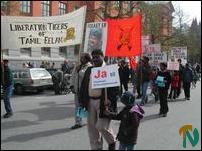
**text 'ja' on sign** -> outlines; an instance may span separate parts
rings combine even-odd
[[[102,67],[100,67],[92,68],[91,76],[92,80],[92,89],[101,88],[113,87],[120,86],[120,81],[118,69],[118,65],[116,64],[112,64],[114,65],[109,65]]]

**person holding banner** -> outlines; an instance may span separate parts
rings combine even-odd
[[[169,112],[167,98],[168,94],[168,90],[170,86],[171,81],[171,77],[170,73],[166,70],[167,66],[165,63],[160,63],[160,70],[157,74],[156,83],[158,87],[159,96],[160,104],[160,109],[159,116],[160,116],[166,117],[167,115],[168,110]]]
[[[107,109],[114,112],[117,110],[116,101],[118,97],[119,93],[119,87],[104,88],[92,89],[92,77],[91,70],[95,67],[100,67],[105,66],[105,62],[102,60],[104,60],[103,53],[100,49],[97,49],[92,51],[91,56],[92,54],[92,60],[93,66],[88,68],[85,73],[84,77],[81,84],[81,89],[79,97],[79,101],[82,107],[83,107],[88,111],[87,122],[88,132],[90,141],[91,149],[94,150],[102,150],[103,148],[103,141],[102,137],[104,137],[107,142],[109,146],[108,150],[115,150],[115,141],[116,143],[115,137],[112,130],[111,130],[109,126],[110,124],[110,119],[105,116],[104,113]]]
[[[82,118],[77,116],[77,114],[76,114],[80,106],[78,99],[78,97],[80,90],[81,83],[83,79],[84,75],[85,72],[88,67],[92,66],[90,62],[91,62],[91,58],[89,54],[87,53],[83,53],[82,55],[81,53],[80,61],[80,65],[76,66],[73,71],[72,73],[71,82],[70,82],[71,84],[70,89],[71,87],[72,91],[75,95],[74,94],[75,108],[75,125],[70,128],[73,129],[74,129],[82,127]]]

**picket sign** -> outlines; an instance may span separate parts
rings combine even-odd
[[[118,65],[116,64],[112,64],[114,65],[109,65],[102,67],[100,67],[92,68],[92,89],[102,88],[113,87],[120,86],[120,80],[118,70]]]
[[[179,71],[179,63],[177,62],[168,62],[167,65],[167,70],[175,70]]]

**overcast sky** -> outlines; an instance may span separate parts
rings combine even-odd
[[[201,1],[172,1],[173,4],[175,8],[175,6],[180,6],[180,7],[183,11],[186,16],[188,16],[189,20],[192,20],[193,18],[197,18],[198,23],[200,20],[201,22]]]

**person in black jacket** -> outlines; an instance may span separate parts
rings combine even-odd
[[[120,81],[121,95],[123,93],[122,86],[123,85],[124,86],[124,90],[127,91],[128,91],[128,85],[130,73],[130,69],[129,69],[128,65],[125,60],[121,60],[119,70]]]
[[[5,59],[2,64],[2,68],[1,70],[3,74],[2,77],[3,90],[4,96],[3,95],[4,104],[6,112],[3,117],[6,118],[8,118],[12,116],[13,115],[13,111],[10,101],[10,97],[12,96],[13,90],[14,81],[13,80],[13,75],[11,70],[8,65],[8,61],[9,60]]]
[[[193,73],[192,69],[191,69],[189,64],[187,63],[184,70],[183,71],[183,85],[185,97],[185,100],[190,100],[190,87],[191,83],[193,80]]]
[[[117,138],[120,142],[119,150],[133,150],[137,142],[138,130],[139,125],[140,121],[143,117],[144,111],[139,105],[135,105],[134,103],[135,101],[135,97],[131,92],[127,91],[123,93],[121,97],[121,102],[126,106],[117,114],[112,113],[108,112],[105,112],[106,115],[111,118],[115,120],[120,120],[121,122],[119,128],[118,135],[117,133]]]
[[[179,67],[179,81],[177,91],[177,98],[180,96],[181,92],[182,82],[184,74],[183,76],[184,69],[184,66],[182,64],[182,60],[180,59],[178,59]]]
[[[109,145],[109,150],[115,150],[115,138],[112,131],[109,126],[110,124],[110,119],[108,118],[104,115],[104,111],[108,109],[109,110],[115,112],[117,109],[116,103],[119,93],[119,87],[115,87],[107,88],[107,100],[108,102],[105,101],[105,90],[104,88],[98,89],[92,89],[92,78],[91,69],[94,67],[100,67],[105,65],[102,51],[98,49],[99,50],[93,50],[91,54],[92,58],[93,66],[89,67],[85,72],[81,85],[79,95],[79,102],[81,105],[83,107],[88,111],[87,124],[90,141],[91,149],[96,150],[102,150],[103,146],[103,141],[102,136],[103,136]]]
[[[157,74],[156,82],[158,87],[159,98],[160,102],[160,110],[159,115],[165,117],[167,116],[167,112],[169,111],[168,106],[167,98],[168,94],[168,90],[170,86],[171,81],[171,77],[170,73],[166,70],[167,66],[165,63],[160,63],[160,70]]]

